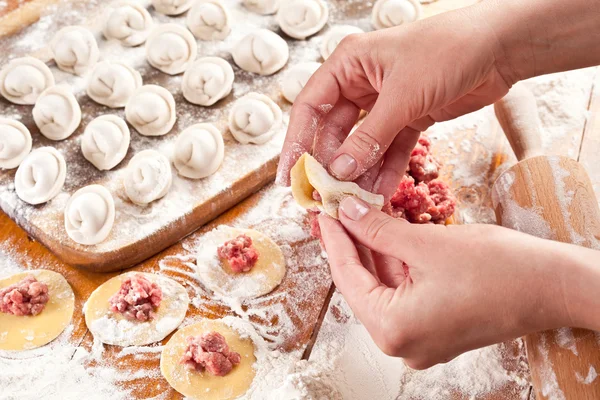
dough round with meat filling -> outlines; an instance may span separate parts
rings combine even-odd
[[[126,1],[117,4],[116,6],[108,9],[105,15],[105,20],[103,28],[103,35],[108,39],[114,39],[118,40],[125,46],[137,46],[145,42],[153,26],[153,19],[145,7],[135,3]]]
[[[35,150],[28,155],[21,163],[15,175],[15,189],[18,196],[21,200],[33,205],[44,203],[50,200],[60,193],[65,183],[67,167],[64,157],[54,147],[43,147]]]
[[[100,243],[106,239],[110,233],[114,224],[115,216],[115,206],[113,198],[111,194],[107,189],[100,185],[90,185],[76,191],[71,197],[67,203],[64,214],[65,227],[68,235],[72,240],[80,244],[87,245],[94,245]]]
[[[219,0],[198,0],[188,12],[186,18],[186,24],[195,37],[201,40],[222,40],[226,38],[231,31],[231,17],[229,12],[225,5]]]
[[[419,19],[422,11],[422,7],[419,0],[378,0],[373,7],[372,16],[372,24],[377,29],[383,29],[401,25],[415,21]]]
[[[180,175],[192,179],[198,179],[206,177],[216,172],[222,164],[224,156],[224,142],[220,131],[213,125],[209,123],[199,123],[191,126],[185,129],[179,136],[175,145],[174,164]]]
[[[97,64],[92,72],[87,85],[87,94],[91,99],[100,104],[113,108],[120,108],[125,106],[130,98],[138,88],[142,87],[142,78],[139,72],[121,62],[102,61]]]
[[[0,94],[9,101],[15,104],[26,105],[33,105],[41,93],[56,83],[52,73],[48,66],[41,61],[32,57],[23,57],[11,60],[8,64],[4,66],[0,72]]]
[[[124,185],[125,191],[128,197],[133,203],[144,206],[165,196],[168,192],[172,183],[172,173],[169,160],[163,155],[156,151],[151,150],[145,150],[135,155],[130,161],[125,172]]]
[[[263,75],[271,75],[280,70],[287,63],[289,56],[289,49],[285,40],[275,33],[266,29],[259,29],[244,37],[241,41],[236,44],[232,51],[232,55],[235,63],[241,68],[246,71]]]
[[[80,124],[82,115],[80,106],[72,92],[64,86],[57,85],[46,89],[38,98],[32,112],[33,118],[40,131],[46,138],[57,141],[66,139],[73,134]]]
[[[94,35],[87,29],[80,26],[69,26],[58,31],[53,38],[50,44],[50,48],[53,54],[53,57],[58,68],[66,72],[78,75],[82,75],[94,66],[98,60],[99,56],[99,49]]]
[[[110,170],[120,163],[126,155],[130,144],[130,132],[128,127],[124,120],[114,115],[104,115],[96,118],[87,125],[81,140],[81,148],[83,156],[99,170]]]
[[[197,60],[185,71],[182,81],[182,91],[185,98],[191,103],[204,106],[209,106],[214,104],[221,99],[229,95],[232,89],[234,78],[234,73],[230,64],[224,59],[217,57],[204,57]]]
[[[281,29],[289,36],[296,39],[304,39],[315,34],[321,30],[327,22],[329,14],[327,4],[321,0],[287,0],[282,2],[277,13],[277,21]]]
[[[32,148],[32,137],[27,127],[18,121],[0,117],[0,168],[5,169],[17,168],[20,164],[30,152]]]
[[[155,28],[151,33],[146,42],[146,53],[147,59],[151,66],[169,75],[175,75],[184,72],[192,62],[196,59],[197,53],[197,44],[193,35],[185,28],[176,24],[163,24]]]
[[[250,93],[236,101],[230,111],[229,118],[229,127],[232,134],[237,141],[243,144],[253,143],[256,144],[263,144],[270,140],[280,129],[282,125],[282,112],[279,106],[268,97],[264,95],[256,93]]]
[[[142,135],[147,136],[159,136],[167,134],[173,127],[176,121],[176,108],[175,101],[172,94],[166,89],[160,86],[154,85],[144,85],[137,90],[130,98],[125,108],[125,113],[127,121]]]

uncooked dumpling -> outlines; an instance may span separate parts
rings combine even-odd
[[[282,94],[289,102],[293,103],[312,75],[321,65],[319,62],[306,62],[295,65],[286,72],[281,83]]]
[[[256,13],[264,15],[268,15],[276,13],[279,7],[280,0],[242,0],[243,5],[250,10]]]
[[[108,236],[113,226],[115,218],[115,207],[113,198],[110,192],[101,185],[90,185],[76,191],[71,197],[67,203],[64,214],[65,226],[68,236],[74,241],[80,244],[87,245],[93,245],[103,242]]]
[[[189,127],[180,134],[175,145],[174,160],[174,164],[180,175],[193,179],[198,179],[206,177],[217,171],[222,163],[224,156],[224,144],[222,136],[219,130],[213,125],[209,123],[200,123]]]
[[[146,54],[148,62],[155,68],[170,75],[175,75],[184,72],[191,63],[196,59],[197,51],[197,44],[193,35],[185,28],[176,24],[163,24],[155,28],[151,33],[146,42]]]
[[[259,29],[244,37],[233,49],[232,54],[234,60],[237,65],[244,70],[262,75],[271,75],[278,71],[287,63],[289,56],[289,49],[287,43],[278,34],[266,29]]]
[[[219,0],[197,0],[186,16],[186,22],[189,29],[195,37],[201,40],[222,40],[230,34],[231,30],[231,17],[225,5]]]
[[[375,4],[372,13],[372,24],[377,29],[382,29],[396,26],[415,21],[420,18],[422,8],[419,0],[378,0]]]
[[[109,8],[106,13],[103,31],[104,36],[108,39],[114,39],[118,40],[125,46],[137,46],[145,42],[153,26],[153,20],[147,9],[140,5],[132,2],[123,2],[114,7]]]
[[[205,106],[209,106],[215,104],[219,100],[227,96],[231,92],[234,79],[234,73],[230,64],[224,59],[217,57],[205,57],[197,60],[184,72],[182,83],[182,91],[185,98],[191,103]]]
[[[142,206],[150,203],[165,196],[171,187],[172,177],[170,162],[165,156],[154,150],[144,150],[133,157],[130,161],[125,172],[124,185],[126,194],[132,202]]]
[[[236,140],[243,144],[252,143],[257,144],[261,144],[265,143],[269,140],[280,130],[282,123],[282,112],[278,105],[268,97],[264,95],[256,93],[249,93],[235,102],[229,114],[229,127],[232,134]]]
[[[50,48],[53,54],[53,57],[59,69],[77,75],[82,75],[94,66],[98,60],[99,56],[99,49],[95,37],[89,30],[79,26],[69,26],[58,31],[50,43]]]
[[[120,62],[102,61],[97,64],[92,72],[87,85],[87,94],[91,99],[100,104],[113,108],[125,107],[129,99],[138,88],[142,86],[142,78],[139,72],[130,67],[124,63]]]
[[[42,92],[55,84],[53,75],[48,66],[41,61],[32,57],[23,57],[11,60],[0,72],[0,94],[9,101],[15,104],[28,105],[33,105]]]
[[[44,203],[55,197],[62,189],[64,185],[66,177],[66,163],[64,157],[57,150],[52,147],[43,147],[35,150],[28,155],[22,162],[17,170],[15,177],[15,187],[17,195],[21,200],[34,205]]]
[[[34,121],[42,134],[49,139],[57,141],[68,138],[78,127],[81,121],[81,109],[74,95],[67,87],[58,85],[48,88],[40,95],[32,111]]]
[[[10,169],[18,167],[19,165],[31,151],[32,145],[32,137],[25,125],[18,121],[0,117],[0,169]]]
[[[195,0],[152,0],[152,4],[157,12],[167,15],[179,15],[185,12],[191,8]]]
[[[320,31],[326,24],[329,16],[327,4],[321,0],[288,0],[282,2],[277,13],[277,21],[282,31],[292,38],[300,39],[304,39]]]
[[[356,26],[348,25],[339,25],[331,28],[325,35],[322,42],[320,50],[321,55],[325,61],[329,57],[342,40],[342,39],[351,34],[364,33],[364,31]]]
[[[175,102],[172,94],[163,87],[155,85],[144,85],[137,90],[130,98],[125,108],[126,120],[141,134],[147,136],[160,136],[169,132],[174,126],[176,119],[176,113]]]
[[[109,170],[113,168],[123,160],[127,153],[130,143],[130,132],[128,127],[124,120],[117,116],[113,115],[104,115],[98,117],[90,122],[87,126],[81,140],[81,147],[83,156],[99,170]]]

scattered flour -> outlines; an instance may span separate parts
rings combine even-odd
[[[598,376],[597,372],[593,366],[590,366],[587,377],[580,376],[582,375],[578,373],[576,373],[576,379],[581,383],[590,385],[589,384],[593,383]]]

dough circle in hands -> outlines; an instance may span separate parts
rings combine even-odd
[[[57,141],[67,139],[80,126],[82,114],[80,106],[72,92],[67,87],[58,85],[48,88],[39,96],[32,111],[33,118],[41,133],[48,139]]]
[[[114,277],[100,286],[91,294],[84,307],[86,325],[96,339],[105,344],[121,346],[141,346],[161,341],[178,327],[184,319],[189,305],[189,297],[185,288],[174,280],[170,278],[156,274],[132,271]],[[150,281],[160,286],[163,294],[162,300],[154,318],[148,321],[130,321],[121,314],[110,311],[109,299],[118,292],[123,281],[134,274],[141,274]]]
[[[372,16],[372,25],[377,29],[382,29],[397,26],[415,21],[419,19],[422,11],[422,7],[419,0],[378,0],[373,7]]]
[[[197,50],[197,44],[193,35],[185,28],[176,24],[163,24],[153,29],[146,42],[146,53],[147,59],[151,66],[169,75],[175,75],[184,72],[192,61],[196,60]]]
[[[229,116],[229,127],[232,134],[237,141],[243,144],[253,143],[256,144],[263,144],[270,140],[280,129],[282,125],[282,112],[279,106],[268,97],[264,95],[252,92],[244,96],[236,101],[230,111]]]
[[[226,38],[231,31],[231,17],[229,12],[225,5],[219,0],[198,0],[188,12],[186,18],[186,24],[195,37],[201,40],[222,40]]]
[[[137,46],[145,42],[153,26],[153,21],[151,16],[147,10],[139,4],[131,2],[121,2],[114,7],[110,7],[105,14],[105,20],[102,32],[107,39],[114,39],[118,40],[125,46]]]
[[[81,140],[81,148],[83,156],[99,170],[110,170],[120,163],[126,156],[130,143],[130,131],[125,121],[115,115],[104,115],[96,118],[87,125]]]
[[[64,214],[65,227],[68,235],[72,240],[80,244],[87,245],[95,245],[105,240],[111,232],[115,218],[115,206],[113,198],[111,194],[107,189],[100,185],[90,185],[80,189],[73,194],[67,203]]]
[[[315,62],[305,62],[293,66],[284,74],[281,84],[282,95],[291,103],[293,103],[312,75],[321,65],[321,63]]]
[[[125,172],[124,185],[125,191],[128,197],[133,203],[144,206],[165,196],[168,192],[172,183],[172,173],[169,160],[163,155],[154,150],[145,150],[135,155],[130,161]]]
[[[174,164],[180,175],[193,179],[198,179],[206,177],[216,172],[222,164],[224,156],[224,142],[220,131],[213,125],[209,123],[199,123],[191,126],[185,129],[179,136],[175,145],[174,160]]]
[[[329,16],[327,4],[322,0],[286,0],[281,3],[276,18],[278,23],[283,32],[289,36],[296,39],[304,39],[320,31],[326,24]]]
[[[91,99],[100,104],[113,108],[125,107],[129,99],[138,88],[142,86],[142,78],[139,72],[123,63],[119,62],[102,61],[97,64],[93,70],[87,84],[87,94]]]
[[[41,147],[30,153],[21,163],[15,175],[15,187],[18,197],[22,200],[33,205],[44,203],[55,197],[62,189],[65,183],[67,167],[64,157],[54,147]]]
[[[182,91],[185,98],[191,103],[204,106],[209,106],[214,104],[219,100],[227,96],[231,92],[234,79],[234,73],[230,64],[224,59],[217,57],[204,57],[197,60],[185,71],[182,81]]]
[[[242,0],[243,5],[248,9],[256,13],[264,15],[268,15],[276,13],[279,7],[280,0]]]
[[[244,70],[262,75],[271,75],[280,70],[287,62],[289,58],[289,48],[285,40],[275,33],[266,29],[259,29],[246,36],[233,47],[232,54],[235,63]]]
[[[32,147],[32,137],[27,127],[20,122],[15,120],[0,117],[0,169],[10,169],[18,167],[19,165],[31,151]]]
[[[342,39],[351,34],[365,33],[364,31],[356,26],[348,25],[338,25],[331,28],[325,35],[322,42],[320,49],[320,54],[324,60],[328,59],[335,49],[339,44],[342,40]]]
[[[127,103],[125,110],[126,119],[141,135],[148,136],[159,136],[167,134],[173,127],[176,121],[176,108],[175,101],[172,94],[166,89],[160,86],[154,85],[144,85],[135,91]]]
[[[0,70],[0,94],[9,101],[15,104],[24,105],[33,105],[42,92],[55,84],[55,80],[51,71],[47,65],[41,61],[32,57],[17,58],[12,60]]]
[[[160,365],[162,375],[172,387],[187,398],[201,400],[230,400],[238,398],[247,392],[251,385],[256,373],[254,364],[258,361],[255,355],[255,345],[251,337],[224,323],[233,317],[228,317],[222,320],[214,320],[206,319],[179,329],[171,338],[162,351]],[[186,339],[190,336],[198,336],[211,332],[217,332],[224,336],[227,343],[232,351],[239,353],[242,361],[237,365],[225,376],[215,376],[206,371],[202,372],[191,370],[180,362],[188,346]]]
[[[291,187],[293,196],[297,203],[306,209],[312,209],[317,208],[325,212],[333,218],[338,219],[338,211],[340,202],[345,198],[349,196],[354,196],[368,203],[380,211],[384,204],[384,197],[367,191],[359,187],[356,183],[339,181],[331,176],[323,166],[315,159],[307,153],[304,153],[291,170]],[[320,201],[314,199],[313,194],[316,189],[322,200]]]
[[[13,350],[17,351],[38,348],[56,339],[71,322],[74,309],[75,298],[72,288],[61,274],[48,270],[31,270],[12,275],[0,280],[0,290],[12,285],[18,283],[31,274],[40,282],[45,283],[48,287],[49,300],[40,314],[33,316],[17,316],[0,312],[0,350]]]
[[[152,4],[157,12],[162,14],[169,15],[179,15],[189,10],[193,5],[195,0],[152,0]]]
[[[197,272],[199,278],[207,288],[220,295],[236,298],[255,298],[269,293],[279,285],[285,276],[286,268],[286,262],[280,247],[272,240],[262,233],[255,230],[234,228],[222,225],[204,235],[197,256]],[[257,262],[249,272],[234,273],[226,260],[221,261],[217,254],[217,249],[227,241],[234,239],[241,234],[245,234],[251,238],[255,247],[259,254]]]
[[[87,29],[80,26],[69,26],[58,31],[53,38],[50,44],[50,48],[58,68],[66,72],[78,75],[82,75],[94,66],[98,60],[99,56],[99,49],[94,35]]]

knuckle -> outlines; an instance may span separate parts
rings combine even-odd
[[[354,33],[344,37],[340,42],[338,46],[339,47],[343,49],[353,49],[361,40],[361,35],[358,33]]]
[[[378,155],[383,149],[383,145],[374,133],[370,132],[363,128],[358,128],[354,133],[349,136],[349,140],[353,148],[357,151],[364,154],[374,155]]]
[[[380,240],[384,238],[386,232],[390,226],[392,221],[390,219],[378,217],[370,220],[365,226],[363,234],[368,241],[372,242]]]

